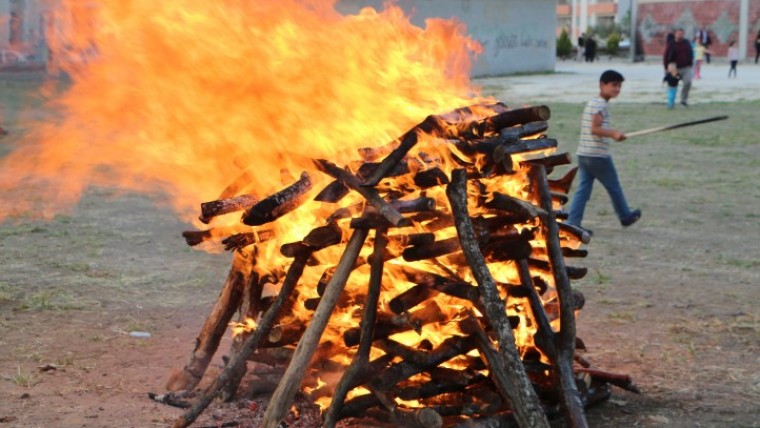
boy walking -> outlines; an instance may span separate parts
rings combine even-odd
[[[581,226],[586,204],[590,197],[594,181],[599,180],[608,192],[614,209],[622,226],[627,227],[638,221],[641,216],[641,210],[630,210],[623,192],[609,149],[609,140],[622,141],[626,139],[625,134],[618,130],[610,128],[610,116],[608,110],[608,102],[619,95],[624,79],[619,72],[612,70],[606,70],[600,77],[600,94],[588,102],[583,112],[579,145],[577,153],[579,183],[571,204],[567,223],[576,226]]]

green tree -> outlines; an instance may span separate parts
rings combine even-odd
[[[619,49],[620,36],[617,31],[613,31],[607,39],[606,46],[606,50],[608,54],[612,56],[617,54]]]
[[[565,59],[571,55],[573,46],[568,34],[567,30],[563,28],[560,35],[557,40],[556,45],[556,55],[561,58]]]

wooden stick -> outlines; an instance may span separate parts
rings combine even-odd
[[[573,428],[584,428],[588,426],[583,409],[583,406],[573,373],[573,366],[576,334],[575,325],[575,314],[571,298],[572,290],[562,255],[562,251],[559,239],[559,227],[553,215],[551,195],[544,165],[532,164],[529,170],[529,174],[534,185],[538,192],[541,205],[549,214],[542,223],[543,233],[545,239],[555,285],[560,301],[560,329],[557,342],[557,358],[553,362],[559,375],[561,398],[569,426]]]
[[[497,289],[494,280],[478,247],[474,229],[467,210],[466,172],[462,168],[452,172],[452,181],[446,190],[456,222],[456,227],[464,253],[479,287],[489,321],[496,331],[499,339],[499,354],[508,372],[509,378],[505,386],[506,398],[515,410],[517,422],[523,427],[550,427],[536,394],[523,366],[515,342],[515,338],[507,320],[506,309]]]
[[[369,355],[373,341],[375,324],[377,316],[377,308],[382,281],[384,261],[383,256],[384,249],[388,242],[386,237],[387,229],[378,229],[375,234],[374,253],[369,257],[370,265],[370,279],[367,298],[360,324],[361,333],[359,347],[348,369],[344,374],[336,387],[329,407],[325,414],[324,421],[324,426],[328,428],[334,427],[346,396],[355,385],[353,383],[355,379],[367,370],[369,363]]]
[[[232,377],[239,373],[250,355],[264,337],[279,314],[281,308],[289,297],[301,276],[312,251],[305,246],[304,251],[296,257],[289,269],[277,299],[263,315],[256,329],[245,341],[240,350],[230,361],[222,372],[197,400],[189,410],[175,421],[173,428],[185,428],[195,421]]]
[[[241,270],[246,263],[243,255],[236,253],[230,270],[222,290],[210,314],[206,319],[196,340],[196,345],[191,355],[190,360],[182,369],[175,369],[167,382],[166,389],[170,391],[190,390],[196,387],[202,378],[215,353],[232,317],[241,305],[245,283],[245,275]]]
[[[313,161],[319,170],[329,175],[342,181],[345,185],[361,194],[364,198],[378,210],[380,214],[388,220],[394,226],[411,225],[411,222],[403,216],[391,205],[383,199],[375,189],[362,185],[358,178],[329,161],[320,159]]]
[[[280,384],[274,393],[268,406],[261,425],[264,428],[277,428],[284,417],[291,403],[308,367],[310,359],[314,353],[337,301],[355,264],[360,251],[368,234],[368,230],[362,229],[355,229],[349,241],[333,276],[330,281],[319,305],[312,317],[305,333],[298,345],[293,358]]]
[[[728,115],[724,115],[720,116],[716,116],[698,120],[679,123],[675,124],[656,127],[636,131],[629,133],[625,133],[626,137],[630,138],[631,137],[638,136],[680,128],[690,126],[701,124],[728,119]]]

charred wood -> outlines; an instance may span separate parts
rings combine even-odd
[[[477,280],[489,322],[496,330],[499,341],[499,356],[509,376],[504,387],[505,398],[516,412],[516,418],[521,425],[535,427],[549,427],[548,422],[542,410],[535,391],[532,386],[522,365],[513,334],[506,318],[506,309],[500,297],[494,280],[478,247],[475,232],[467,208],[466,175],[465,170],[459,169],[452,172],[452,182],[447,188],[446,193],[449,199],[454,217],[457,221],[456,227],[463,251],[473,274]]]
[[[298,207],[305,201],[307,193],[311,190],[313,184],[308,173],[303,172],[299,180],[277,193],[262,200],[246,211],[242,219],[243,223],[247,225],[254,226],[265,224],[271,222],[284,215],[294,210]]]
[[[226,214],[250,209],[250,208],[260,201],[255,195],[241,195],[239,196],[227,199],[221,199],[201,204],[201,212],[200,221],[207,224],[215,217]]]

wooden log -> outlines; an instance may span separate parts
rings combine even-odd
[[[431,301],[424,307],[412,312],[395,316],[386,315],[380,317],[375,326],[373,336],[373,340],[382,339],[394,334],[412,330],[419,332],[424,325],[439,322],[447,321],[449,318],[440,308],[436,303]],[[345,345],[349,347],[359,344],[361,331],[360,328],[351,328],[344,331],[343,337]]]
[[[207,224],[215,217],[226,214],[250,209],[254,205],[259,202],[259,198],[254,195],[247,194],[226,199],[219,199],[214,201],[206,202],[201,204],[201,215],[199,218],[200,221]]]
[[[592,378],[602,382],[606,382],[610,384],[621,388],[630,392],[637,393],[637,394],[641,393],[640,389],[634,384],[632,379],[629,375],[612,373],[590,368],[581,367],[574,370],[579,373],[588,373]]]
[[[514,403],[509,397],[512,381],[511,381],[508,367],[500,356],[493,343],[484,330],[474,313],[470,312],[469,316],[462,321],[462,328],[463,332],[473,335],[476,339],[478,344],[478,348],[481,354],[486,360],[488,364],[489,375],[497,386],[502,396],[507,402]]]
[[[572,168],[562,177],[558,179],[552,180],[548,180],[549,185],[551,192],[557,192],[561,193],[568,194],[578,170],[578,166]]]
[[[527,296],[533,317],[532,317],[537,326],[537,330],[534,336],[534,341],[541,351],[552,361],[556,360],[557,356],[556,341],[556,334],[551,326],[550,322],[545,311],[544,306],[536,287],[533,283],[527,261],[523,259],[518,261],[517,265],[521,283],[524,285],[528,292]]]
[[[297,347],[293,359],[287,369],[282,381],[273,395],[262,422],[262,428],[274,428],[278,427],[289,407],[302,380],[310,360],[323,333],[335,305],[355,264],[360,251],[368,234],[367,230],[357,229],[353,233],[337,267],[335,274],[330,281],[320,304],[312,317],[305,333]]]
[[[492,155],[494,161],[498,163],[502,161],[507,155],[512,155],[555,148],[558,146],[557,140],[548,138],[538,138],[540,139],[523,140],[519,140],[515,142],[500,145],[495,148]]]
[[[361,180],[372,175],[376,169],[380,166],[380,163],[372,162],[368,162],[361,164],[355,175]],[[404,175],[410,173],[410,169],[407,161],[403,160],[396,165],[387,173],[386,177],[396,177]]]
[[[548,129],[548,122],[544,121],[536,121],[517,126],[502,129],[498,136],[475,142],[470,142],[462,141],[457,143],[456,147],[460,149],[464,154],[471,155],[476,153],[487,154],[492,154],[496,147],[502,145],[516,142],[523,137],[540,133]]]
[[[585,229],[567,223],[557,222],[559,230],[565,234],[571,235],[573,238],[585,244],[589,243],[591,239],[591,234]]]
[[[506,316],[506,309],[497,289],[492,276],[478,247],[474,229],[467,208],[466,172],[460,168],[452,172],[452,181],[446,191],[456,222],[456,227],[464,254],[477,281],[490,324],[495,328],[499,341],[499,355],[509,376],[505,389],[505,400],[511,403],[519,423],[525,427],[550,427],[542,410],[535,391],[532,386],[522,365],[513,334]]]
[[[490,199],[485,202],[484,206],[487,208],[499,210],[517,214],[520,219],[525,222],[533,218],[545,216],[546,212],[542,209],[530,203],[508,195],[497,192],[493,192]]]
[[[369,357],[373,339],[377,315],[377,308],[382,281],[384,261],[382,256],[388,243],[385,229],[376,230],[373,254],[369,257],[370,265],[370,279],[367,297],[360,323],[360,336],[359,347],[349,367],[344,374],[336,387],[333,397],[324,417],[324,426],[328,428],[334,427],[346,396],[350,390],[354,388],[355,381],[369,369]]]
[[[244,233],[234,234],[223,240],[220,242],[224,245],[224,249],[228,251],[234,251],[239,250],[248,246],[271,240],[276,236],[274,230],[260,230]]]
[[[317,160],[313,161],[319,170],[335,178],[340,180],[349,188],[359,193],[372,205],[377,209],[379,213],[389,221],[393,226],[411,225],[411,222],[405,218],[391,205],[382,198],[376,190],[362,185],[358,178],[334,164],[325,160]]]
[[[334,180],[315,196],[314,200],[322,202],[335,203],[339,202],[342,198],[348,194],[350,190],[342,181],[338,180]]]
[[[170,376],[166,386],[167,391],[191,390],[196,387],[202,378],[215,353],[232,317],[241,305],[246,278],[242,270],[246,264],[244,256],[236,253],[233,263],[221,292],[210,314],[206,319],[196,340],[195,348],[191,354],[189,362],[181,369],[175,369]]]
[[[582,267],[564,266],[563,262],[563,267],[564,275],[571,279],[581,279],[588,273],[588,268]],[[535,259],[534,257],[527,260],[530,267],[547,273],[552,274],[554,270],[550,261]],[[551,258],[551,250],[547,248],[548,252]],[[559,254],[561,255],[562,251],[560,247]]]
[[[276,302],[271,305],[264,314],[258,324],[256,330],[246,338],[238,353],[234,355],[220,375],[208,386],[204,392],[187,412],[179,417],[173,424],[173,428],[184,428],[193,423],[202,412],[214,399],[222,388],[224,388],[231,378],[236,377],[241,371],[251,353],[255,350],[278,316],[281,308],[290,296],[303,272],[312,251],[309,247],[304,247],[304,252],[296,257],[289,268]]]
[[[553,168],[557,166],[570,164],[573,161],[569,153],[559,153],[561,154],[556,154],[537,159],[531,159],[525,163],[536,165],[544,165],[546,172],[546,174],[550,174],[553,170]]]
[[[562,254],[559,238],[559,226],[551,213],[542,224],[543,234],[546,239],[546,247],[549,254],[555,286],[560,300],[560,328],[557,341],[557,357],[553,362],[559,377],[562,404],[568,424],[573,428],[584,428],[588,426],[585,416],[581,399],[573,374],[573,367],[576,331],[575,326],[575,313],[572,305],[571,294],[572,290]],[[529,168],[529,174],[532,183],[538,191],[541,206],[550,213],[552,206],[551,196],[544,165],[534,164]]]
[[[313,184],[308,173],[303,172],[299,180],[282,190],[264,199],[246,211],[242,218],[242,222],[247,225],[254,226],[265,224],[273,221],[297,208],[305,201],[308,191],[312,188]]]
[[[524,108],[510,110],[488,118],[483,121],[483,135],[517,125],[540,121],[547,121],[551,116],[551,112],[548,106],[541,105]]]
[[[399,142],[397,147],[387,156],[381,162],[372,174],[365,179],[363,185],[369,187],[376,186],[406,155],[417,143],[419,134],[426,134],[432,136],[444,136],[447,128],[446,122],[438,116],[430,115],[420,123],[409,130],[397,140]]]
[[[454,357],[465,354],[476,347],[476,342],[470,337],[452,336],[444,340],[439,347],[427,353],[423,353],[410,349],[405,350],[407,357],[416,362],[404,361],[392,365],[375,376],[370,383],[371,387],[381,391],[388,391],[392,388],[399,382],[424,371],[429,370]],[[376,345],[381,348],[393,349],[400,353],[404,349],[403,345],[392,345],[391,341],[385,340],[376,341]]]
[[[422,171],[421,171],[414,175],[413,181],[420,189],[425,189],[450,183],[448,177],[440,168],[436,167]]]

